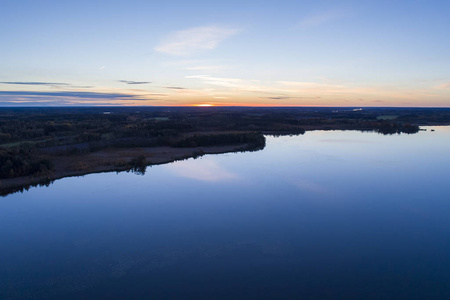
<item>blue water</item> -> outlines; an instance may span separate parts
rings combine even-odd
[[[267,146],[263,151],[213,155],[148,168],[144,176],[127,173],[106,173],[59,180],[48,187],[33,188],[23,193],[16,193],[0,199],[0,299],[188,299],[450,299],[450,127],[433,127],[413,135],[384,135],[349,131],[308,132],[304,135],[291,137],[267,137]]]

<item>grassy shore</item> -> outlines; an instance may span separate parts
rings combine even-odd
[[[53,170],[42,174],[4,179],[0,179],[0,195],[5,195],[26,189],[33,186],[43,185],[47,185],[56,180],[68,177],[81,176],[94,173],[130,171],[139,172],[145,171],[145,166],[164,164],[180,160],[197,157],[208,154],[216,154],[232,152],[245,151],[250,148],[248,144],[242,144],[238,145],[231,145],[204,147],[182,148],[166,147],[144,147],[125,149],[110,148],[90,153],[70,156],[57,157],[53,160],[54,166]]]

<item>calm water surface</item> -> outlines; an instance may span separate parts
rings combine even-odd
[[[304,136],[267,138],[267,147],[259,152],[212,155],[149,168],[144,176],[127,173],[107,173],[60,180],[48,187],[37,188],[0,198],[0,299],[137,299],[141,298],[176,299],[240,299],[299,299],[450,299],[450,127],[433,127],[436,132],[427,131],[412,135],[385,136],[373,133],[329,131],[307,132]]]

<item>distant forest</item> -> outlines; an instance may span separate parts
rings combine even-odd
[[[382,134],[417,133],[420,125],[450,125],[450,109],[428,108],[273,108],[227,107],[92,107],[74,108],[1,108],[0,113],[0,179],[51,173],[54,165],[53,161],[55,157],[81,155],[107,148],[153,147],[159,146],[182,147],[218,146],[223,145],[246,144],[248,149],[261,149],[265,143],[264,134],[280,135],[301,134],[308,130],[349,130],[372,131]]]

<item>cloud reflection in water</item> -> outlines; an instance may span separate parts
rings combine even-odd
[[[240,176],[225,169],[216,162],[210,159],[206,160],[201,159],[191,160],[181,161],[167,166],[169,170],[178,176],[201,181],[214,182],[237,179]]]

